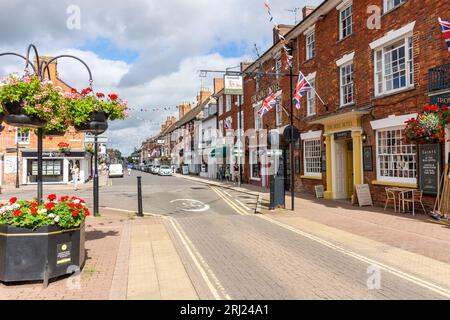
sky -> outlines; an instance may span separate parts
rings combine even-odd
[[[49,56],[68,54],[78,56],[90,66],[94,80],[94,90],[108,93],[114,92],[127,101],[130,107],[140,110],[130,112],[130,117],[123,121],[109,122],[109,129],[105,134],[109,139],[108,147],[118,149],[127,156],[146,139],[158,133],[161,125],[168,115],[179,116],[176,106],[185,101],[195,102],[197,93],[202,86],[212,89],[212,78],[220,74],[208,74],[208,78],[201,78],[198,73],[200,69],[221,70],[239,65],[241,61],[255,61],[255,44],[262,53],[272,45],[272,25],[264,6],[264,0],[131,0],[125,1],[105,0],[57,0],[0,0],[0,52],[15,52],[25,55],[26,48],[31,43],[36,44],[40,55]],[[79,90],[89,86],[87,70],[77,61],[64,58],[58,61],[59,78]],[[295,14],[287,10],[299,8],[297,19],[301,19],[301,8],[307,5],[319,5],[322,0],[271,0],[273,18],[280,24],[294,24]],[[20,59],[12,57],[0,57],[0,77],[12,72],[23,72],[24,65]]]

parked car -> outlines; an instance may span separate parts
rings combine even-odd
[[[151,173],[154,174],[159,174],[159,172],[160,166],[158,165],[154,165],[152,168]]]
[[[123,178],[124,177],[124,173],[123,166],[122,164],[111,164],[109,167],[109,177],[119,177]]]
[[[170,166],[164,165],[160,167],[158,175],[159,174],[161,176],[172,176],[172,168]]]

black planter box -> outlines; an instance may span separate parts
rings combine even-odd
[[[107,120],[108,118],[105,112],[103,111],[95,111],[91,113],[90,118],[90,122],[87,123],[82,125],[76,125],[75,128],[78,131],[82,132],[86,132],[94,134],[101,134],[107,130],[108,126]]]
[[[75,265],[81,269],[85,260],[85,250],[84,246],[85,238],[85,228],[84,223],[79,228],[67,230],[63,230],[56,226],[50,226],[42,227],[33,231],[29,229],[15,227],[4,225],[0,225],[0,281],[7,282],[30,281],[44,280],[46,271],[49,279],[73,273]]]

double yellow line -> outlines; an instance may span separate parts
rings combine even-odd
[[[213,186],[210,186],[211,189],[216,193],[233,209],[239,214],[242,215],[249,215],[249,213],[247,212],[242,208],[236,204],[231,200],[227,198],[225,194],[218,188]]]

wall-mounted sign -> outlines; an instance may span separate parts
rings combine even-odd
[[[16,168],[17,158],[16,156],[5,156],[4,159],[4,166],[5,174],[11,174],[16,172]]]
[[[424,145],[419,145],[419,186],[422,191],[426,194],[432,195],[436,195],[438,191],[438,187],[440,171],[443,171],[440,167],[441,149],[439,144],[428,144]]]
[[[364,146],[363,149],[363,165],[364,171],[373,171],[373,153],[372,146]]]
[[[278,82],[277,82],[264,89],[263,89],[258,92],[253,96],[252,97],[252,103],[254,104],[265,99],[269,96],[270,93],[276,93],[281,90],[281,88]]]
[[[373,203],[370,191],[370,188],[368,184],[365,184],[361,185],[356,185],[356,193],[358,198],[358,202],[360,207],[369,206],[373,206]]]
[[[334,134],[334,140],[338,141],[339,140],[345,140],[352,139],[352,132],[350,131],[345,131],[341,132],[338,132]]]
[[[94,143],[95,139],[95,136],[93,135],[86,135],[85,138],[85,144],[92,143]],[[97,143],[106,143],[108,142],[108,138],[104,136],[98,136],[97,139]]]
[[[431,104],[436,105],[442,106],[445,105],[449,106],[450,104],[450,92],[439,95],[431,96]]]
[[[57,251],[56,264],[58,265],[62,265],[67,264],[71,262],[71,243],[65,243],[61,244],[58,244],[57,247]]]
[[[243,77],[241,76],[229,75],[225,75],[224,78],[224,94],[227,95],[243,95]]]

